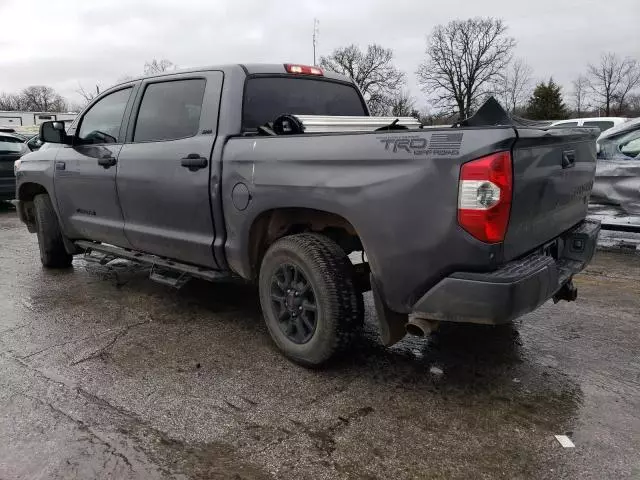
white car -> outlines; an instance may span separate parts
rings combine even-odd
[[[576,126],[597,127],[603,132],[613,127],[624,123],[630,119],[623,117],[592,117],[590,118],[580,118],[556,121],[551,124],[550,127],[572,127]]]

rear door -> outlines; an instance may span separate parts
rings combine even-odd
[[[132,115],[126,143],[120,152],[117,185],[125,223],[125,233],[134,249],[212,268],[217,268],[212,249],[215,236],[211,202],[214,189],[210,188],[211,167],[210,158],[216,137],[219,106],[223,77],[219,70],[149,79],[143,82]]]
[[[518,129],[518,136],[513,151],[513,194],[510,218],[504,245],[505,260],[509,260],[538,247],[555,238],[584,219],[587,213],[588,201],[593,184],[596,162],[595,140],[597,135],[594,129],[579,128],[567,129],[553,128],[546,131],[533,129]]]
[[[130,247],[124,233],[124,221],[116,189],[117,160],[121,149],[126,127],[123,121],[133,102],[135,86],[129,85],[108,93],[99,99],[82,115],[74,132],[74,145],[57,148],[54,166],[54,186],[59,212],[67,234],[72,239],[81,238],[99,241],[123,247]]]

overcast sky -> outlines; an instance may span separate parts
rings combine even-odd
[[[0,91],[15,91],[32,84],[50,85],[72,101],[78,101],[78,84],[90,89],[98,81],[104,88],[126,75],[141,75],[145,60],[167,58],[181,67],[248,62],[283,62],[312,63],[312,34],[314,17],[320,20],[319,54],[327,54],[338,46],[354,43],[364,47],[372,41],[394,50],[397,64],[407,75],[411,92],[421,105],[426,102],[415,81],[415,69],[424,57],[426,36],[436,24],[476,16],[503,17],[517,43],[516,54],[531,66],[537,79],[552,76],[569,91],[571,81],[606,50],[640,59],[640,0],[538,0],[534,1],[502,0],[339,0],[232,0],[0,0]]]

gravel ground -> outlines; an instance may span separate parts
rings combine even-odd
[[[548,304],[509,327],[444,326],[428,339],[406,339],[389,350],[378,342],[371,297],[367,294],[367,328],[348,356],[322,371],[309,371],[288,362],[275,351],[262,320],[254,287],[193,281],[178,292],[151,282],[145,269],[121,260],[103,266],[78,258],[68,271],[44,271],[40,266],[35,236],[29,235],[8,206],[0,210],[0,441],[0,478],[89,479],[93,478],[374,479],[444,478],[521,478],[640,479],[640,255],[602,252],[577,280],[579,302]],[[576,448],[563,448],[553,436],[568,434]]]

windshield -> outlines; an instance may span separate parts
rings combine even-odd
[[[19,153],[23,151],[24,147],[24,142],[17,138],[11,137],[0,136],[0,153]]]
[[[368,115],[359,92],[351,85],[334,81],[296,77],[255,77],[248,80],[245,89],[243,112],[243,129],[252,130],[273,120],[283,114],[316,115],[361,116]]]

